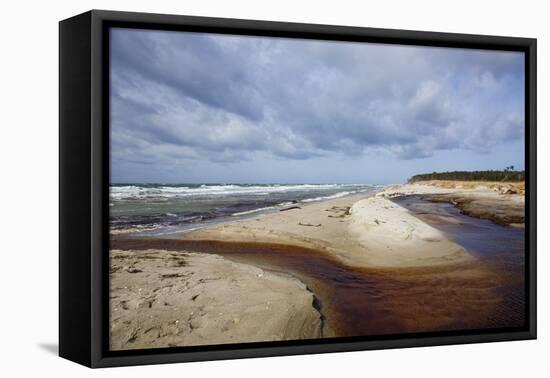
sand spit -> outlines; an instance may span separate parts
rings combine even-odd
[[[112,350],[117,350],[218,344],[295,339],[308,339],[321,337],[322,329],[321,314],[313,307],[314,297],[304,284],[293,278],[248,265],[229,261],[219,256],[186,252],[173,252],[161,250],[130,251],[112,250],[110,270],[110,295],[111,311],[110,344]]]
[[[450,241],[441,233],[412,215],[409,211],[381,196],[376,197],[362,194],[304,205],[296,209],[267,215],[253,219],[234,222],[178,235],[176,237],[191,240],[209,240],[243,242],[275,243],[299,246],[325,252],[340,259],[346,265],[361,267],[404,267],[429,266],[469,261],[471,257],[462,247]]]
[[[364,253],[368,258],[371,265],[380,267],[385,266],[398,267],[428,266],[460,262],[464,262],[473,258],[461,246],[447,239],[443,233],[417,218],[406,209],[382,197],[373,197],[357,201],[351,208],[351,220],[349,226],[350,232],[364,249]]]
[[[411,195],[420,195],[423,199],[434,202],[446,202],[455,205],[463,214],[482,219],[488,219],[499,224],[524,227],[525,219],[525,187],[523,183],[466,182],[458,181],[439,181],[433,181],[419,182],[412,184],[389,186],[383,191],[376,194],[381,197],[390,198]]]

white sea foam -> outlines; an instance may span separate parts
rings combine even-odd
[[[342,192],[341,192],[326,196],[322,196],[313,198],[305,199],[301,202],[314,202],[331,199],[334,199],[346,196],[351,194],[355,194],[363,191],[344,191]]]
[[[247,211],[239,212],[232,214],[232,216],[238,216],[251,214],[267,210],[275,208],[274,206],[267,206],[269,207],[265,207],[251,210]]]
[[[288,185],[277,184],[268,186],[266,185],[238,185],[234,184],[226,185],[208,185],[204,184],[198,187],[180,186],[140,186],[136,185],[118,186],[112,186],[110,189],[110,195],[113,200],[126,200],[156,198],[203,197],[209,197],[233,195],[241,195],[264,196],[275,193],[314,191],[335,190],[341,187],[349,187],[355,185],[333,184],[310,184]]]

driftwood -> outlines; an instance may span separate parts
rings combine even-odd
[[[301,209],[301,207],[297,206],[292,206],[287,208],[281,209],[280,208],[281,213],[283,211],[286,211],[294,209]]]
[[[334,215],[328,215],[328,217],[333,218],[343,218],[347,216],[351,215],[351,210],[350,206],[340,207],[334,206],[330,209],[329,209],[324,210],[329,212],[336,213],[338,214]]]
[[[298,225],[304,226],[315,227],[319,227],[323,225],[321,224],[312,224],[299,222]]]

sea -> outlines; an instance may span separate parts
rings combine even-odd
[[[110,228],[112,234],[135,233],[146,236],[183,232],[221,223],[276,212],[292,206],[342,197],[354,194],[376,192],[381,185],[367,184],[222,184],[197,183],[193,184],[110,184]]]

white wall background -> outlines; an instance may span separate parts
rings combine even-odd
[[[547,252],[550,246],[548,217],[549,201],[545,198],[550,182],[546,164],[550,161],[548,119],[547,105],[549,100],[550,29],[545,1],[517,0],[481,1],[477,0],[443,1],[439,0],[357,1],[338,0],[329,2],[288,0],[268,1],[224,0],[151,1],[135,0],[34,1],[3,2],[0,38],[0,88],[2,99],[0,114],[0,236],[0,375],[6,377],[29,376],[41,374],[77,377],[82,376],[127,376],[140,377],[185,375],[189,376],[290,377],[302,374],[320,377],[352,375],[356,376],[495,377],[541,376],[550,373],[550,329],[548,325],[549,305],[546,289],[550,283]],[[92,371],[54,356],[57,342],[58,153],[58,21],[93,8],[195,15],[436,31],[538,37],[538,54],[539,212],[539,340],[535,341],[453,346],[200,363],[108,369]]]

